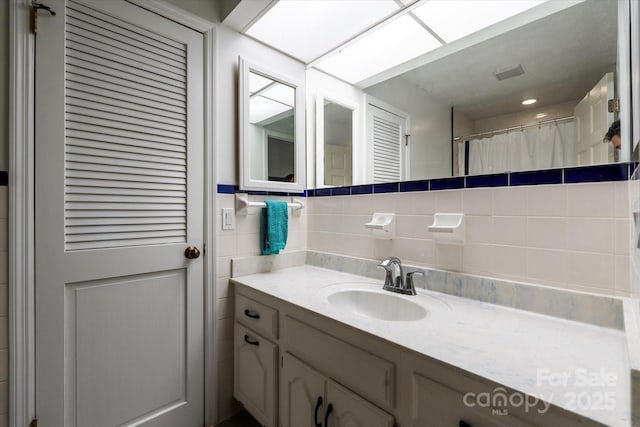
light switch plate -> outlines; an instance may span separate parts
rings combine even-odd
[[[222,229],[225,230],[231,230],[235,229],[235,212],[233,208],[222,208]]]

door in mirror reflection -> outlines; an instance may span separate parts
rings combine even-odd
[[[295,88],[251,71],[249,78],[249,137],[252,154],[251,179],[265,181],[294,182],[295,139],[294,124]]]
[[[352,110],[331,101],[325,99],[324,106],[324,179],[323,184],[327,186],[347,186],[352,185],[352,167],[353,145],[352,137],[353,133],[353,114]]]

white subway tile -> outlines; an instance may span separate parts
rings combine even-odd
[[[467,272],[474,274],[491,273],[493,261],[492,257],[494,253],[491,245],[483,244],[465,244],[463,248],[463,269]]]
[[[0,316],[0,349],[4,349],[8,348],[8,317],[6,316]]]
[[[7,251],[8,249],[8,220],[6,219],[0,219],[0,252],[3,251]]]
[[[0,351],[0,382],[8,381],[9,367],[8,349],[3,349],[1,350]]]
[[[0,285],[0,316],[4,316],[8,315],[8,286],[6,285]]]
[[[417,192],[395,193],[389,196],[390,201],[394,208],[394,212],[399,215],[427,215],[435,213],[436,195],[434,192],[422,191],[424,192]]]
[[[234,256],[236,253],[236,235],[232,234],[228,235],[218,235],[216,239],[216,257]]]
[[[236,243],[236,256],[244,256],[261,255],[260,238],[260,234],[247,234],[245,235],[238,235]]]
[[[526,242],[526,222],[527,218],[522,216],[493,216],[493,243],[501,245],[525,246]]]
[[[629,255],[633,239],[631,235],[631,220],[625,218],[625,219],[615,219],[614,232],[615,237],[614,250],[615,254],[620,255]]]
[[[493,218],[490,216],[465,216],[466,230],[466,242],[470,244],[477,243],[494,243],[493,222]]]
[[[543,185],[539,186],[530,186],[526,187],[527,197],[527,215],[532,216],[559,217],[566,217],[567,209],[567,193],[566,186],[562,185]]]
[[[233,317],[234,313],[234,299],[233,295],[229,295],[228,297],[224,298],[220,298],[216,300],[216,319],[223,319],[229,317]]]
[[[0,284],[7,284],[8,282],[8,252],[6,251],[1,251],[0,254]]]
[[[614,183],[607,182],[605,183],[596,183],[574,184],[567,185],[567,200],[568,216],[579,217],[613,217],[614,212],[615,190]]]
[[[244,215],[236,217],[236,234],[241,235],[251,234],[255,234],[259,233],[260,229],[260,214],[252,214],[250,215]]]
[[[631,277],[630,256],[616,255],[615,258],[615,290],[617,294],[627,296],[631,294]]]
[[[435,249],[436,253],[436,262],[439,267],[444,269],[456,271],[461,271],[463,264],[463,245],[445,244],[440,244],[436,243]]]
[[[478,189],[468,189],[463,191],[463,212],[467,215],[491,215],[493,207],[493,189],[489,188],[480,188]]]
[[[509,216],[526,215],[527,211],[527,191],[526,187],[502,187],[493,189],[493,215],[500,216]]]
[[[231,272],[231,257],[216,257],[216,277],[229,277]]]
[[[563,250],[539,249],[529,248],[526,253],[527,265],[526,275],[533,283],[544,282],[556,284],[559,287],[565,287],[568,280],[568,259],[567,252]]]
[[[614,250],[614,219],[586,218],[572,218],[567,221],[567,248],[572,251],[589,252],[593,252],[609,254],[613,254]]]
[[[217,210],[221,210],[223,208],[234,208],[235,210],[235,195],[231,194],[217,194],[216,201],[216,208]]]
[[[221,277],[216,279],[216,289],[215,291],[217,299],[223,298],[227,298],[233,294],[232,287],[229,280],[230,280],[228,276],[226,277]]]
[[[595,287],[601,289],[607,289],[613,291],[615,282],[614,265],[614,255],[578,252],[568,252],[569,264],[568,262],[569,273],[568,278],[570,288],[576,285],[588,287]]]
[[[492,250],[492,271],[499,277],[512,278],[516,279],[526,277],[526,248],[514,246],[493,245],[491,248]]]
[[[526,243],[527,247],[553,249],[566,249],[567,233],[566,218],[533,217],[527,218],[527,241]]]
[[[459,213],[463,212],[462,196],[463,190],[445,190],[443,191],[438,191],[434,192],[436,198],[435,213]]]
[[[431,237],[427,227],[433,223],[433,215],[402,215],[400,216],[396,216],[396,229],[397,237],[403,238],[427,239]]]
[[[630,185],[629,181],[625,181],[621,182],[615,182],[615,216],[618,218],[629,218],[630,216],[629,193]]]
[[[233,371],[234,373],[233,359],[229,359],[218,363],[218,400],[217,405],[218,419],[216,423],[230,417],[239,411],[240,407],[239,405],[233,397]]]

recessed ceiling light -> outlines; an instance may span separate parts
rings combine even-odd
[[[521,102],[523,103],[521,104],[526,105],[531,105],[537,102],[537,100],[535,99],[527,99]]]
[[[549,114],[545,113],[538,113],[534,116],[539,119],[542,118],[546,117]]]

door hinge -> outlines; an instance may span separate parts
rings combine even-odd
[[[608,112],[613,113],[621,112],[620,111],[620,99],[618,98],[608,99]]]
[[[51,16],[55,16],[56,12],[51,9],[50,7],[45,5],[41,3],[38,3],[34,1],[31,7],[31,24],[33,34],[37,35],[38,27],[38,11],[43,10],[48,11]]]
[[[29,425],[29,427],[38,427],[38,420],[36,416],[35,418],[33,418]]]

